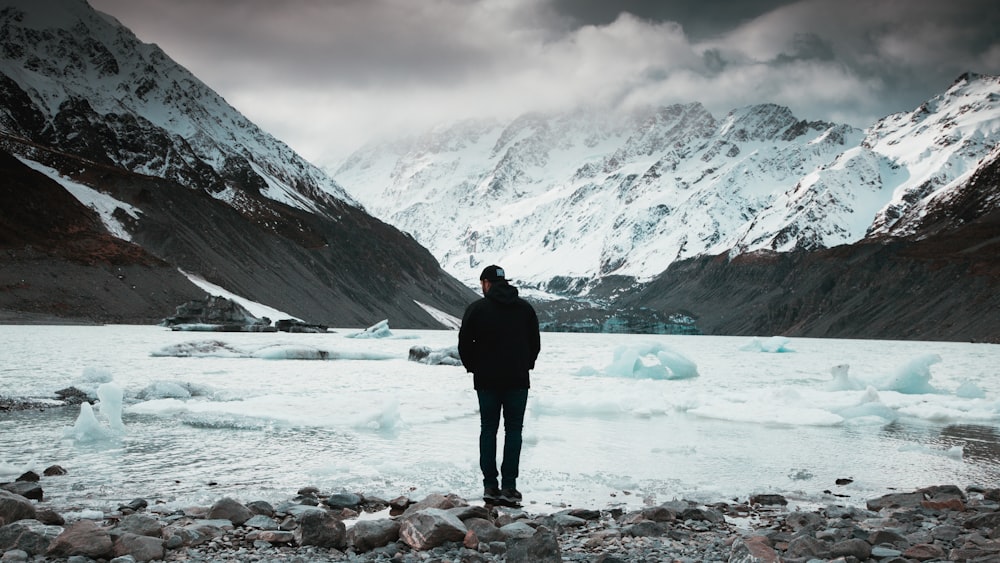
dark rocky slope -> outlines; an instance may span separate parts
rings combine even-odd
[[[94,212],[81,204],[61,186],[26,166],[6,152],[0,151],[0,256],[0,322],[156,322],[173,310],[176,304],[205,294],[172,266],[136,245],[110,236]]]
[[[1000,212],[994,210],[950,231],[939,232],[923,240],[871,240],[814,252],[758,253],[729,258],[725,256],[699,257],[674,264],[642,291],[623,300],[623,305],[686,312],[696,319],[697,327],[705,334],[754,335],[976,341],[1000,343],[1000,217]]]
[[[5,185],[0,197],[4,225],[0,309],[8,321],[30,320],[30,314],[51,314],[66,320],[131,323],[157,322],[173,313],[175,306],[205,294],[176,270],[191,271],[239,295],[269,305],[304,320],[336,326],[366,326],[388,317],[396,327],[437,328],[441,327],[414,299],[457,316],[475,295],[444,272],[429,253],[408,236],[348,205],[328,210],[337,220],[288,207],[250,192],[248,209],[260,210],[259,216],[246,216],[201,190],[193,190],[165,179],[143,176],[35,146],[32,157],[58,169],[66,170],[81,183],[100,186],[103,192],[143,210],[140,221],[120,212],[117,218],[128,224],[135,244],[110,237],[96,216],[58,185],[5,153],[1,163],[3,175],[19,179]],[[109,289],[117,284],[140,287],[144,297],[140,306],[133,294]]]

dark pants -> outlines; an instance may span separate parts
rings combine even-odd
[[[502,479],[500,486],[505,489],[515,489],[519,470],[519,460],[522,443],[522,429],[528,394],[528,388],[501,391],[487,390],[478,390],[481,423],[480,444],[480,467],[482,471],[484,487],[498,487],[498,472],[496,463],[497,443],[497,436],[502,411],[505,435],[501,469]]]

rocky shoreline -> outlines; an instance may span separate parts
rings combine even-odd
[[[262,501],[221,498],[211,506],[171,509],[139,499],[100,511],[59,508],[58,499],[45,499],[40,476],[30,471],[12,483],[0,484],[0,562],[64,561],[68,563],[158,561],[183,562],[452,562],[561,562],[629,563],[653,561],[755,563],[771,562],[806,563],[816,561],[902,563],[930,561],[959,561],[980,563],[1000,561],[1000,489],[941,485],[869,499],[865,508],[834,504],[809,510],[790,507],[782,495],[768,494],[710,504],[676,500],[628,511],[620,508],[569,509],[549,514],[533,514],[521,508],[492,506],[453,495],[432,494],[418,501],[404,497],[386,500],[348,492],[327,493],[307,486],[278,506]],[[66,471],[56,465],[44,470],[45,479],[57,479]]]

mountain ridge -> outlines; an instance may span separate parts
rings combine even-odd
[[[456,317],[476,294],[447,275],[429,253],[404,233],[372,217],[330,177],[260,129],[154,45],[145,44],[112,17],[95,12],[84,0],[12,0],[0,13],[0,135],[0,148],[21,161],[6,161],[11,171],[27,164],[95,210],[105,231],[170,266],[174,274],[163,276],[164,290],[175,295],[205,294],[190,281],[182,284],[174,278],[178,269],[298,318],[331,326],[366,326],[390,317],[397,327],[431,328],[443,326],[426,306]],[[54,253],[25,253],[48,266],[39,270],[33,263],[4,259],[4,274],[20,279],[0,294],[0,309],[17,310],[30,292],[38,309],[67,310],[45,296],[60,291],[41,270],[57,271],[74,263],[68,246]],[[113,295],[83,293],[77,296],[67,315],[109,322],[149,322],[149,308],[117,308]],[[37,232],[38,240],[0,239],[10,258],[50,235]],[[24,203],[8,194],[0,213],[6,224]],[[25,188],[35,210],[45,208],[44,193]],[[178,305],[157,301],[163,319]],[[91,276],[76,272],[83,284]]]
[[[583,112],[523,116],[508,122],[469,122],[437,128],[420,137],[363,147],[338,167],[333,176],[374,213],[413,235],[436,255],[448,271],[471,286],[479,264],[490,262],[504,263],[526,285],[545,291],[555,278],[573,277],[576,295],[584,295],[605,276],[630,276],[642,283],[660,273],[674,260],[726,252],[736,254],[761,250],[812,250],[856,242],[873,235],[903,236],[909,231],[900,218],[919,216],[923,198],[958,185],[973,172],[978,160],[998,142],[1000,78],[965,73],[950,88],[913,111],[888,116],[864,130],[841,124],[797,119],[788,108],[766,103],[735,109],[718,119],[697,103],[638,109],[617,119]],[[447,228],[426,219],[428,209],[447,207]]]

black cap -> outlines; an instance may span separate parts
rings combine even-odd
[[[480,280],[486,280],[491,282],[502,281],[506,281],[504,269],[496,265],[490,265],[485,268],[480,276]]]

